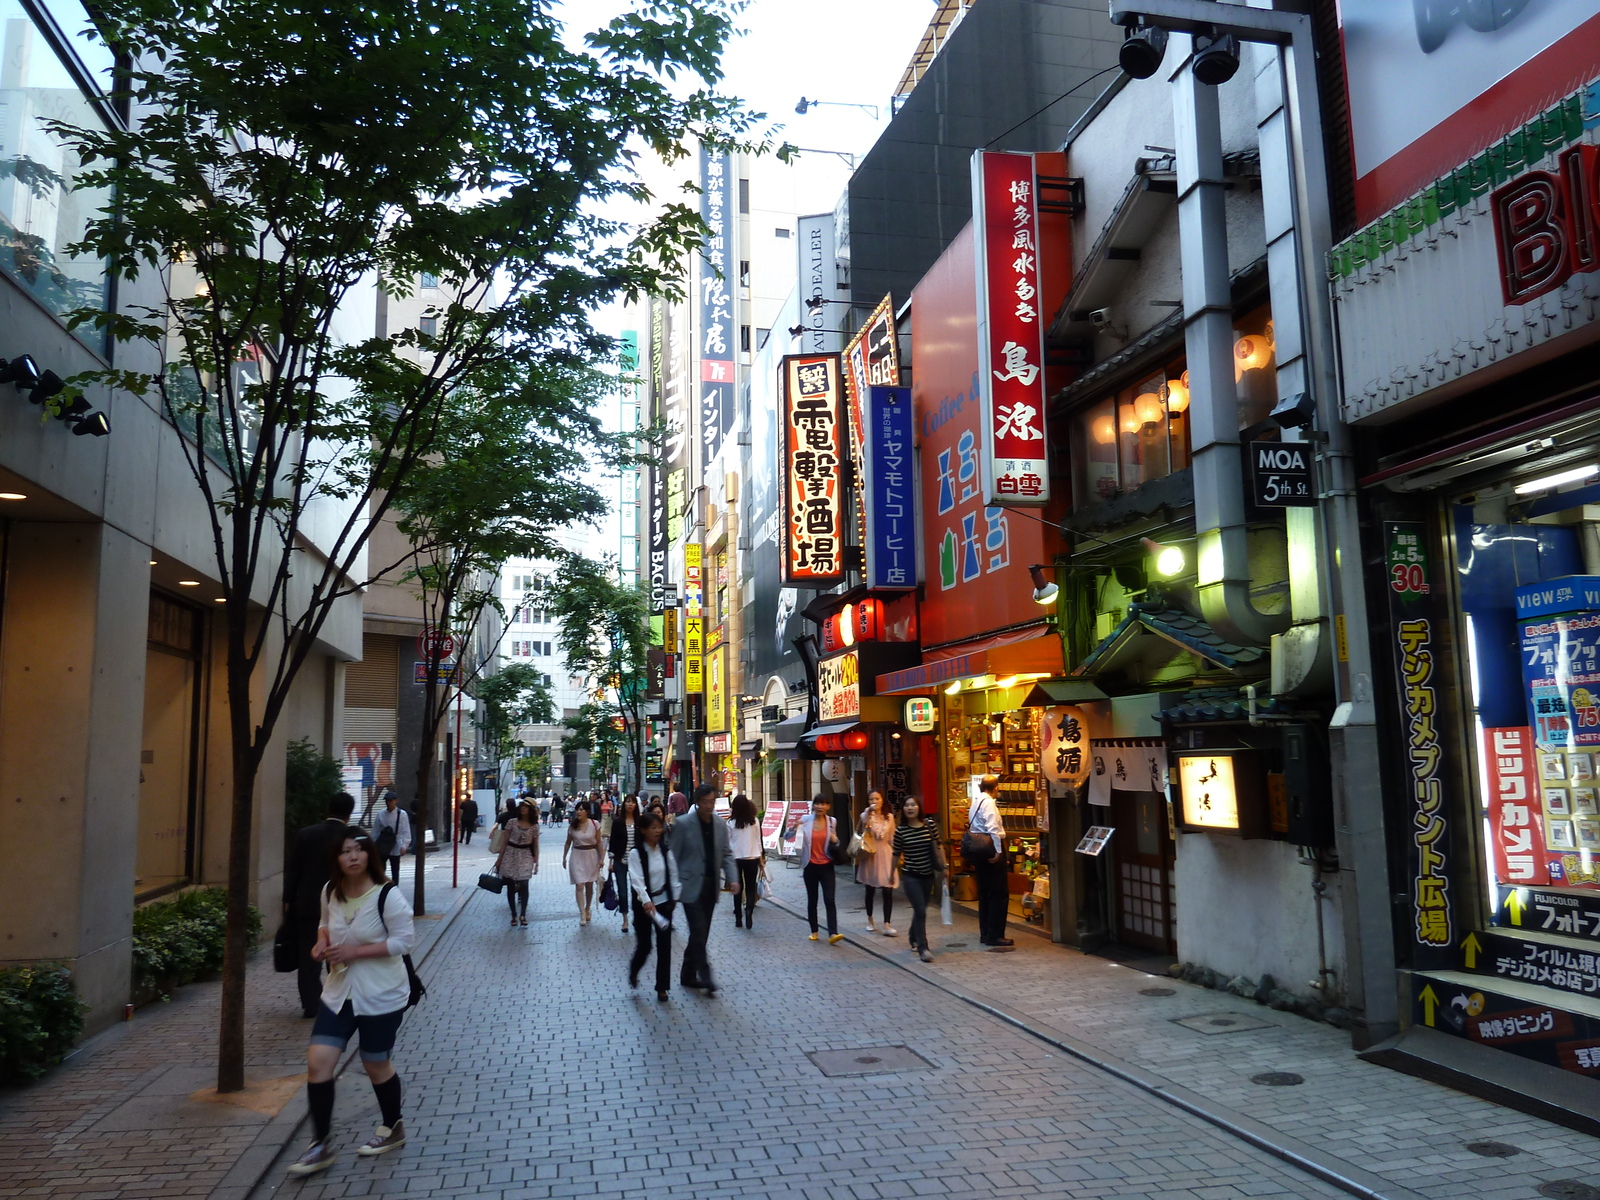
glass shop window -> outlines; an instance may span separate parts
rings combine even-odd
[[[1072,449],[1075,504],[1082,505],[1103,501],[1190,466],[1190,378],[1182,357],[1126,388],[1078,412],[1073,419]],[[1234,327],[1234,370],[1239,429],[1244,429],[1264,419],[1276,403],[1276,369],[1270,310],[1264,306],[1238,319]]]

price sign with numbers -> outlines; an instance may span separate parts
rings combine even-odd
[[[1250,457],[1252,496],[1254,503],[1261,507],[1312,507],[1316,500],[1310,444],[1272,440],[1250,442],[1246,448]]]

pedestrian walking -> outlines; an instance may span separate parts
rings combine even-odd
[[[736,899],[740,892],[737,870],[728,838],[728,824],[715,815],[717,788],[705,783],[694,790],[695,809],[674,824],[669,843],[678,864],[682,886],[680,906],[689,927],[680,976],[682,986],[702,988],[708,996],[715,996],[718,990],[711,973],[706,948],[712,918],[724,880]]]
[[[728,822],[730,846],[736,863],[741,889],[734,905],[736,927],[753,928],[753,913],[758,896],[757,877],[765,873],[765,867],[760,824],[753,802],[746,795],[738,794],[732,800]]]
[[[479,817],[479,807],[476,801],[469,797],[460,804],[458,811],[458,842],[464,842],[470,844],[472,834],[475,830]]]
[[[401,1110],[401,1081],[392,1064],[392,1051],[410,995],[409,976],[402,956],[410,953],[415,942],[412,910],[396,885],[386,879],[374,839],[364,829],[352,825],[337,844],[321,899],[321,920],[313,955],[330,966],[309,1040],[307,1098],[313,1129],[313,1144],[287,1171],[292,1176],[306,1176],[330,1167],[337,1157],[330,1143],[337,1064],[352,1035],[358,1036],[360,1057],[378,1101],[381,1121],[373,1137],[358,1149],[359,1156],[378,1156],[406,1143]]]
[[[603,875],[604,858],[598,825],[591,819],[587,802],[580,802],[576,805],[563,850],[563,864],[574,887],[581,925],[589,925],[596,881]]]
[[[819,940],[818,904],[819,891],[824,904],[830,944],[836,944],[844,937],[838,930],[836,902],[836,883],[833,847],[838,845],[837,824],[830,814],[831,800],[827,795],[819,794],[813,798],[811,813],[800,820],[798,832],[798,845],[805,858],[803,878],[807,894],[810,940]]]
[[[948,889],[948,866],[932,825],[923,818],[919,799],[909,796],[903,804],[902,818],[893,833],[892,850],[902,886],[912,910],[912,918],[908,933],[910,947],[924,963],[933,961],[926,934],[926,911],[937,878]]]
[[[1005,935],[1009,903],[1008,870],[1004,852],[1004,832],[995,797],[999,779],[993,774],[982,777],[977,798],[969,808],[968,834],[992,843],[994,853],[988,858],[966,854],[975,874],[978,895],[980,942],[987,947],[1010,946],[1015,943]]]
[[[670,816],[674,818],[687,814],[690,806],[688,798],[682,791],[675,790],[667,797],[667,810]]]
[[[508,798],[505,807],[496,817],[496,824],[498,828],[503,828],[517,817],[519,802],[514,798]]]
[[[637,842],[637,829],[640,816],[637,795],[630,794],[623,800],[620,810],[613,815],[608,838],[608,848],[614,885],[622,917],[622,930],[625,934],[629,928],[629,916],[632,905],[629,884],[629,856]]]
[[[538,873],[540,833],[537,810],[531,801],[524,800],[519,805],[516,818],[505,826],[507,835],[506,843],[496,860],[495,871],[505,882],[505,893],[510,911],[511,928],[526,927],[530,877]]]
[[[551,815],[552,824],[557,824],[566,819],[566,800],[564,796],[557,794],[552,798]]]
[[[658,1001],[665,1002],[669,997],[670,980],[672,919],[681,890],[681,880],[676,859],[664,842],[665,825],[653,812],[638,817],[636,824],[637,840],[628,857],[627,877],[630,886],[637,946],[629,964],[629,986],[636,989],[639,974],[651,952],[653,942],[656,955],[656,989]]]
[[[299,829],[286,861],[284,884],[284,918],[291,922],[295,934],[298,965],[297,983],[303,1018],[315,1018],[322,989],[322,963],[313,957],[321,919],[321,893],[328,880],[336,849],[341,843],[355,804],[353,797],[342,791],[330,800],[324,821]]]
[[[867,807],[862,812],[857,826],[861,844],[856,861],[856,879],[865,889],[866,931],[876,932],[873,919],[875,894],[881,897],[884,936],[897,936],[891,923],[894,889],[898,884],[894,843],[897,822],[881,791],[873,790],[869,794]]]
[[[401,859],[412,845],[412,823],[410,813],[399,807],[396,793],[391,788],[384,796],[384,809],[376,815],[371,832],[380,857],[386,858],[390,879],[398,883],[400,876]]]

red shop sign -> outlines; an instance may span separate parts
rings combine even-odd
[[[1044,322],[1039,265],[1039,227],[1035,162],[1033,154],[979,151],[973,157],[980,395],[985,502],[990,505],[1039,506],[1050,500],[1045,418]]]

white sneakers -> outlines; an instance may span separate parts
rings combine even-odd
[[[883,930],[884,936],[891,937],[897,936],[897,932],[892,925],[885,923]]]
[[[866,931],[870,933],[876,932],[876,928],[872,918],[868,917],[866,924]]]

